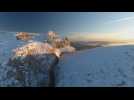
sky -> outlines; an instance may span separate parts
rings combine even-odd
[[[106,40],[113,39],[134,39],[134,12],[0,12],[0,31],[12,31],[10,32],[16,31],[14,32],[18,31],[37,32],[46,33],[49,31],[53,31],[57,32],[61,35],[66,36],[72,36],[73,38],[86,39],[108,39]]]

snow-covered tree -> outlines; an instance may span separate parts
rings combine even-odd
[[[48,43],[50,43],[53,47],[58,48],[62,47],[61,46],[60,47],[61,43],[62,40],[57,33],[52,31],[49,31],[48,34],[48,41],[47,39]]]
[[[65,37],[64,40],[64,45],[67,46],[71,45],[70,41],[69,41],[68,37]]]
[[[63,38],[63,39],[58,36],[58,34],[52,31],[49,31],[48,34],[48,43],[49,43],[55,48],[57,48],[64,52],[64,51],[67,52],[74,52],[75,50],[75,48],[71,46],[71,44],[68,38],[68,37]]]
[[[52,31],[49,31],[48,34],[48,42],[50,43],[54,42],[55,39],[59,37],[57,33]]]

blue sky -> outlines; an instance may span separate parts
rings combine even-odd
[[[0,12],[0,31],[20,31],[39,32],[43,32],[45,33],[51,30],[58,32],[62,35],[76,34],[81,34],[85,35],[90,34],[103,34],[101,35],[108,34],[114,34],[119,33],[123,35],[128,33],[131,34],[129,35],[134,34],[134,12]]]

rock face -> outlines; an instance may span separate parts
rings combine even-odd
[[[28,87],[27,86],[33,87],[48,86],[54,86],[55,81],[54,77],[55,79],[54,73],[55,69],[54,69],[56,64],[58,63],[58,59],[55,55],[51,54],[45,54],[41,55],[32,55],[24,57],[17,57],[12,59],[12,58],[9,60],[8,65],[9,66],[11,70],[7,73],[10,78],[14,78],[17,82],[12,86],[21,86],[26,87],[24,86]]]
[[[14,52],[10,59],[9,60],[8,64],[7,64],[10,70],[7,72],[8,78],[12,78],[17,82],[13,84],[15,85],[10,84],[12,85],[11,86],[46,86],[54,86],[55,76],[54,71],[55,71],[54,67],[55,67],[59,60],[58,56],[57,55],[53,50],[53,46],[52,48],[50,44],[39,42],[32,42],[30,43],[29,43],[13,50]]]

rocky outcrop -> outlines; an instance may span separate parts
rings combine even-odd
[[[32,39],[32,35],[28,34],[30,33],[24,32],[17,32],[16,35],[16,39],[19,40],[27,41],[31,39]]]
[[[52,47],[50,44],[41,42],[33,41],[32,42],[22,46],[22,47],[17,48],[13,50],[15,58],[17,56],[23,56],[24,57],[30,55],[45,54],[54,54],[58,57],[60,57],[61,53],[59,49],[57,48]]]
[[[58,57],[57,51],[56,53],[54,48],[50,45],[46,43],[38,42],[33,42],[26,44],[21,47],[14,49],[14,52],[7,65],[12,69],[7,72],[8,78],[13,78],[17,83],[14,84],[14,86],[49,86],[54,86],[55,82],[55,73],[54,75],[56,64],[57,64],[59,60],[59,55]],[[11,85],[12,87],[12,84]]]
[[[10,78],[14,78],[17,82],[17,83],[13,85],[16,86],[28,86],[32,87],[36,86],[34,87],[47,86],[54,86],[55,84],[55,72],[54,74],[56,64],[57,64],[59,59],[54,55],[52,54],[44,54],[40,55],[33,55],[27,56],[23,58],[23,57],[10,58],[9,63],[8,61],[8,66],[11,67],[7,74],[8,74]]]

